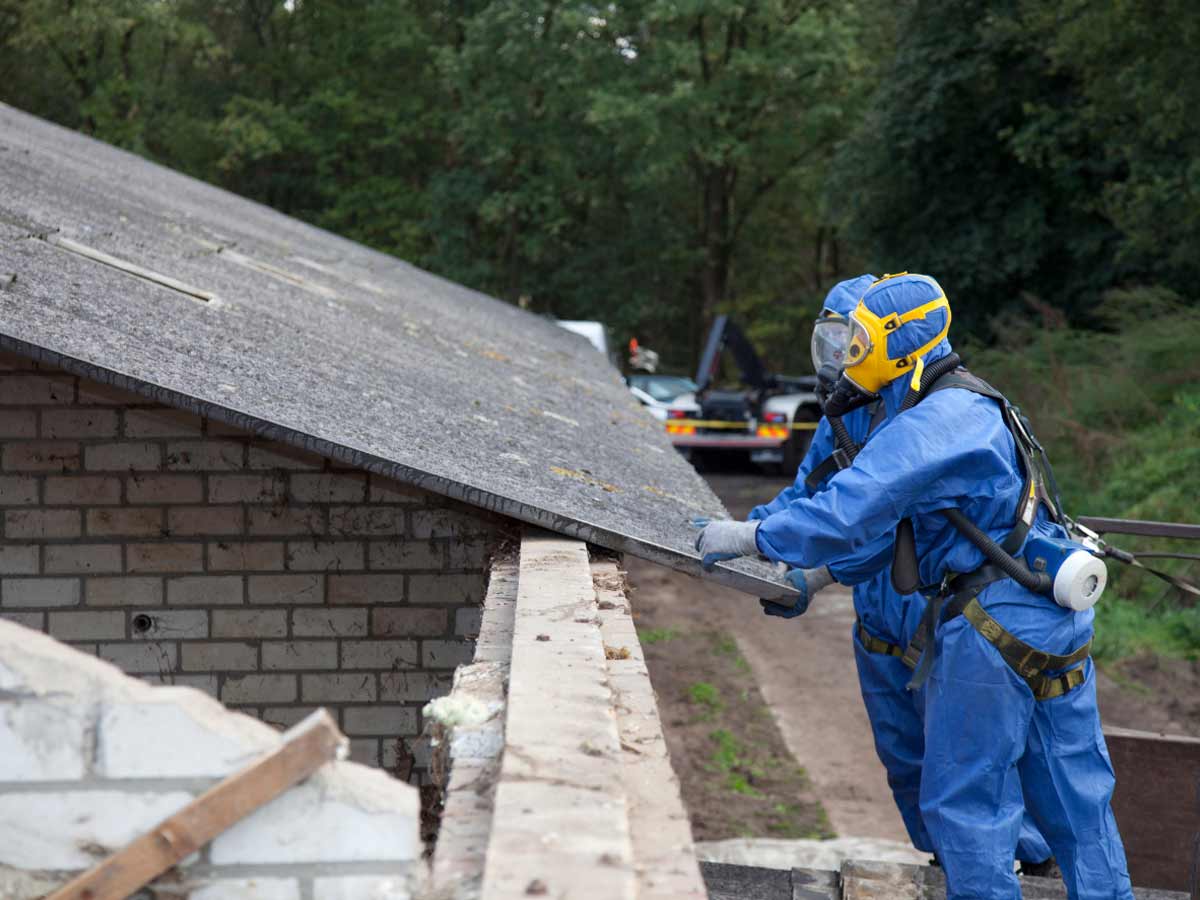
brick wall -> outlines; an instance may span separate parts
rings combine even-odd
[[[404,761],[396,737],[409,741],[422,731],[421,706],[447,690],[455,665],[470,660],[485,583],[485,561],[500,526],[469,507],[253,435],[13,356],[0,356],[0,616],[47,633],[152,682],[193,686],[277,726],[292,725],[319,704],[331,709],[352,741],[353,758],[391,768]]]

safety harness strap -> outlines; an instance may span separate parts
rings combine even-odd
[[[816,492],[827,478],[839,471],[850,466],[853,461],[853,457],[840,447],[835,447],[833,452],[814,467],[805,480],[805,486],[811,492]],[[872,412],[872,417],[868,426],[868,435],[886,418],[886,408],[882,400],[875,400]]]
[[[1061,696],[1084,682],[1084,670],[1082,664],[1090,654],[1092,644],[1091,640],[1070,654],[1064,655],[1048,654],[1035,648],[1016,637],[986,612],[976,597],[972,597],[965,605],[961,613],[979,634],[995,646],[1007,664],[1027,682],[1037,701]],[[1071,670],[1056,676],[1048,676],[1046,672],[1064,669]]]
[[[865,649],[871,653],[903,658],[905,653],[905,648],[873,636],[868,632],[860,620],[856,625],[858,638]]]

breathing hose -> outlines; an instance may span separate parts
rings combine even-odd
[[[828,420],[838,446],[851,462],[855,457],[861,448],[850,435],[840,416],[827,416]]]
[[[955,509],[945,509],[940,512],[951,524],[984,554],[987,559],[1020,585],[1036,593],[1051,593],[1053,582],[1048,574],[1031,571],[1022,561],[1011,557],[1003,548],[959,510]]]
[[[961,365],[961,359],[956,353],[952,352],[932,363],[923,370],[920,381],[920,390],[909,389],[901,405],[900,410],[902,412],[911,408],[921,399],[926,388],[930,386],[945,374],[952,371]]]

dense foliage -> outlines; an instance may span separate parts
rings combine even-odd
[[[0,100],[84,131],[535,310],[606,321],[620,340],[636,335],[678,371],[691,368],[712,315],[732,311],[777,370],[805,370],[809,322],[826,288],[861,271],[931,271],[946,285],[955,310],[954,338],[981,370],[1029,408],[1056,458],[1072,508],[1093,513],[1195,520],[1200,483],[1196,306],[1200,226],[1200,6],[1189,0],[759,0],[639,0],[607,5],[538,0],[0,0]],[[1146,625],[1146,585],[1123,576],[1117,588],[1135,607],[1115,605],[1105,614]],[[1200,646],[1196,609],[1179,608],[1153,626]]]

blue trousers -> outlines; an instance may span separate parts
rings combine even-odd
[[[922,851],[933,853],[935,848],[923,820],[920,808],[921,775],[925,751],[924,690],[913,692],[905,688],[913,674],[898,657],[868,651],[860,642],[857,624],[852,635],[861,691],[873,734],[877,755],[885,767],[888,783],[913,846]],[[1016,859],[1029,862],[1042,862],[1053,854],[1029,817],[1025,815],[1015,853]],[[881,639],[899,645],[899,639],[875,635]]]
[[[946,873],[949,900],[1018,900],[1022,895],[1011,865],[1027,809],[1059,861],[1070,900],[1133,900],[1122,842],[1109,803],[1115,779],[1101,730],[1096,702],[1094,669],[1089,658],[1085,683],[1061,697],[1037,702],[1026,683],[1005,663],[997,650],[960,616],[938,628],[935,664],[925,690],[925,756],[920,788],[921,817]],[[1051,646],[1049,652],[1064,653],[1073,648]]]

